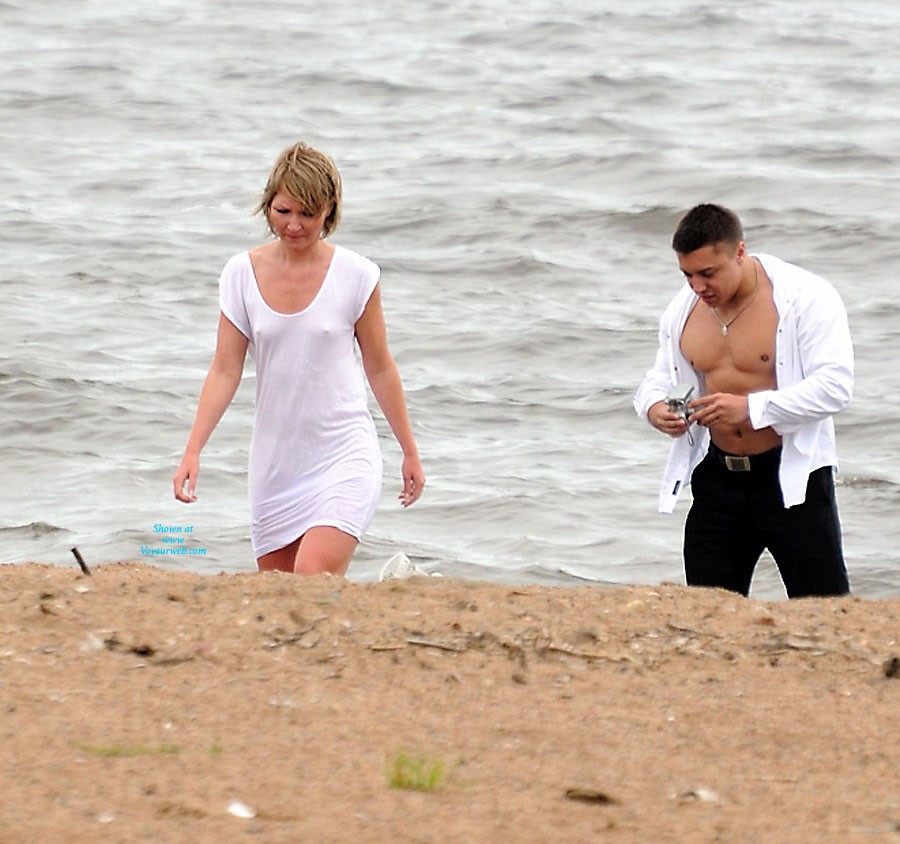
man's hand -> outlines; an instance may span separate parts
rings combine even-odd
[[[747,396],[724,393],[716,393],[700,397],[688,403],[691,412],[689,420],[707,428],[720,425],[737,426],[743,425],[749,421],[749,404]]]
[[[659,401],[650,407],[648,414],[648,420],[653,427],[662,432],[672,437],[679,437],[686,433],[688,426],[683,415],[670,411],[665,401]]]

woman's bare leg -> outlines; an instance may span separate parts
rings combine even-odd
[[[260,571],[280,571],[293,573],[297,553],[301,540],[299,539],[282,548],[264,555],[257,559],[258,567]]]
[[[309,529],[300,540],[293,566],[293,571],[302,575],[309,575],[321,573],[329,573],[340,576],[345,574],[358,544],[358,539],[336,528],[327,526],[318,526]]]

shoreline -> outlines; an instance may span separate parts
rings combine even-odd
[[[249,573],[206,575],[159,569],[144,563],[99,564],[88,574],[53,564],[0,564],[0,702],[7,748],[1,767],[0,841],[5,842],[234,840],[249,833],[261,841],[581,841],[603,834],[618,842],[732,840],[895,841],[900,829],[900,763],[895,738],[900,699],[900,599],[833,598],[769,601],[680,586],[515,586],[427,577],[367,584],[326,577]],[[443,771],[436,786],[423,790],[391,787],[388,769],[404,754]]]

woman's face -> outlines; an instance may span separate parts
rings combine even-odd
[[[317,215],[307,210],[301,203],[285,192],[279,191],[274,195],[269,212],[269,224],[273,232],[288,247],[304,248],[313,245],[321,239],[324,223],[331,210],[330,205]]]

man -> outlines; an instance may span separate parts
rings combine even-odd
[[[660,493],[659,512],[672,513],[682,487],[690,482],[694,499],[685,524],[684,555],[687,584],[720,587],[748,595],[754,567],[766,547],[775,559],[789,597],[849,593],[832,475],[837,465],[833,416],[849,404],[853,386],[853,351],[845,308],[837,292],[825,279],[769,255],[747,253],[740,221],[732,211],[713,204],[693,207],[681,220],[671,241],[687,286],[676,295],[661,318],[657,358],[634,396],[635,409],[650,425],[674,438]],[[670,409],[665,398],[676,383],[694,387],[687,415]]]

